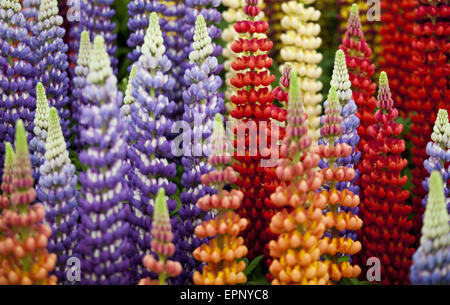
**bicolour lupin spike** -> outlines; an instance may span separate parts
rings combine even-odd
[[[71,162],[60,124],[60,120],[57,109],[52,107],[49,112],[48,125],[45,149],[45,160],[43,164],[40,168],[40,177],[37,186],[37,194],[39,199],[46,209],[46,223],[50,226],[52,233],[47,246],[49,251],[56,254],[58,258],[54,272],[60,283],[71,284],[67,277],[66,270],[67,260],[72,257],[78,257],[78,241],[79,237],[78,226],[79,219],[78,206],[78,192],[77,188],[78,178],[75,172],[75,167]]]
[[[441,173],[438,171],[433,171],[430,178],[428,200],[426,207],[423,221],[422,234],[419,247],[413,256],[413,262],[410,271],[410,279],[412,284],[427,285],[433,284],[442,285],[446,285],[450,284],[450,229],[449,223],[450,219],[448,214],[443,182]]]

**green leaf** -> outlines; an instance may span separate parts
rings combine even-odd
[[[265,256],[261,255],[257,257],[247,266],[247,267],[244,272],[245,275],[247,276],[253,271],[263,258]]]
[[[345,255],[338,258],[338,263],[340,263],[345,262],[350,260],[350,257]]]

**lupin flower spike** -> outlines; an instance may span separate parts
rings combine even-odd
[[[5,148],[4,143],[8,142],[13,143],[14,139],[14,129],[15,123],[18,119],[22,120],[27,131],[29,141],[32,138],[34,114],[36,103],[35,97],[31,93],[34,91],[36,72],[34,65],[33,56],[34,50],[30,48],[29,38],[26,18],[21,11],[22,8],[19,0],[0,0],[0,27],[2,30],[0,34],[0,41],[2,45],[0,49],[0,75],[2,75],[1,87],[0,118],[0,182],[3,174],[4,156]]]
[[[222,32],[219,26],[222,20],[222,15],[217,8],[222,4],[222,0],[187,0],[185,3],[186,9],[185,22],[190,27],[186,27],[187,30],[184,35],[190,44],[194,41],[195,29],[198,17],[202,16],[207,26],[207,32],[211,40],[212,56],[217,57],[222,54],[222,47],[215,41],[221,36]],[[219,74],[223,68],[220,64],[215,72]]]
[[[450,203],[448,183],[450,172],[450,124],[448,118],[448,112],[444,109],[439,109],[439,110],[431,136],[432,141],[428,142],[426,149],[429,158],[424,161],[424,167],[430,174],[434,170],[440,171],[444,184],[444,192],[446,199],[448,212],[450,213]],[[426,177],[422,184],[423,188],[428,191],[429,189],[429,177]],[[423,208],[425,208],[428,200],[428,195],[426,195],[422,201]]]
[[[383,284],[405,284],[409,283],[408,274],[411,262],[410,258],[415,251],[411,246],[416,238],[408,233],[414,224],[408,218],[412,208],[404,202],[409,196],[409,191],[401,189],[409,179],[406,175],[402,177],[401,172],[407,164],[407,160],[400,157],[405,148],[404,140],[398,138],[403,129],[403,125],[395,122],[399,114],[398,110],[394,106],[386,72],[381,72],[379,81],[378,102],[375,117],[378,121],[367,129],[368,133],[371,138],[365,148],[365,158],[362,162],[364,170],[361,180],[361,187],[363,194],[361,209],[364,225],[363,229],[358,234],[363,246],[363,252],[358,259],[366,270],[365,263],[369,257],[378,257],[381,262],[381,278]]]
[[[308,116],[306,125],[309,131],[315,146],[320,136],[320,115],[322,112],[322,96],[320,92],[323,86],[319,79],[322,73],[322,69],[319,65],[323,57],[318,51],[322,43],[321,37],[319,37],[321,30],[319,23],[321,12],[315,8],[314,3],[316,0],[308,1],[285,1],[281,3],[281,11],[285,14],[280,22],[282,30],[280,38],[282,47],[279,54],[282,60],[283,65],[279,66],[282,72],[286,63],[291,63],[300,77],[300,88],[304,103],[305,111]]]
[[[411,119],[412,123],[410,135],[413,145],[411,149],[412,161],[414,165],[411,171],[412,181],[414,185],[412,189],[413,222],[415,234],[419,235],[424,208],[421,202],[427,192],[422,186],[423,180],[430,175],[424,166],[424,160],[428,158],[426,151],[426,147],[432,133],[433,126],[439,109],[450,110],[448,94],[449,90],[448,73],[450,69],[448,46],[448,38],[450,31],[450,26],[447,19],[449,8],[448,1],[428,1],[420,0],[418,6],[413,7],[414,18],[410,22],[414,24],[412,29],[411,40],[404,44],[412,45],[413,50],[411,55],[405,58],[411,58],[411,67],[410,80],[405,95],[409,93],[408,107],[412,112]]]
[[[117,48],[116,44],[117,35],[115,32],[116,25],[113,19],[116,11],[112,8],[114,0],[80,0],[80,10],[81,14],[80,23],[80,29],[83,31],[88,31],[92,40],[93,40],[96,35],[100,35],[104,38],[107,51],[110,57],[110,60],[114,73],[117,74],[117,70],[118,60],[115,55]]]
[[[30,148],[35,151],[31,157],[31,159],[33,170],[33,177],[37,182],[39,179],[39,167],[44,163],[45,145],[47,135],[48,125],[48,118],[50,109],[46,95],[45,90],[43,85],[39,82],[36,87],[36,108],[34,122],[34,130],[33,128],[34,136],[30,142]]]
[[[325,217],[322,212],[325,202],[323,196],[316,192],[322,184],[323,178],[321,171],[316,169],[320,158],[316,151],[310,151],[312,140],[308,132],[306,120],[297,73],[294,68],[291,72],[290,81],[286,136],[283,140],[281,148],[282,159],[278,161],[276,172],[278,178],[283,182],[270,197],[274,205],[285,208],[273,216],[270,223],[270,230],[279,237],[269,242],[270,255],[273,259],[270,265],[269,270],[273,279],[271,284],[328,284],[329,277],[326,264],[319,261],[321,253],[326,245],[321,240],[325,230]]]
[[[445,285],[450,285],[450,228],[449,223],[450,219],[447,211],[446,198],[444,192],[444,185],[440,171],[433,170],[431,174],[429,186],[429,191],[428,202],[426,206],[422,230],[422,234],[419,247],[413,256],[413,262],[410,271],[411,284],[422,285],[428,285],[432,284]]]
[[[6,142],[5,147],[5,158],[3,178],[0,188],[2,192],[0,195],[0,219],[2,216],[2,209],[9,209],[11,205],[10,200],[11,195],[13,191],[13,178],[14,162],[15,154],[11,144],[12,143]],[[2,232],[2,228],[0,228],[0,235]]]
[[[325,114],[321,119],[323,125],[321,129],[322,143],[316,148],[322,160],[321,162],[326,162],[328,166],[322,168],[322,172],[324,179],[324,185],[320,194],[326,202],[325,223],[327,231],[326,236],[323,240],[325,244],[324,256],[332,283],[337,283],[343,278],[356,278],[361,272],[360,267],[356,264],[352,265],[345,257],[357,254],[361,249],[361,243],[352,236],[346,236],[345,232],[359,230],[362,225],[362,221],[358,216],[353,213],[351,209],[357,208],[360,202],[359,196],[350,189],[338,187],[340,183],[345,184],[355,179],[356,171],[353,167],[348,167],[335,160],[348,158],[352,153],[353,149],[351,145],[341,141],[345,128],[342,115],[342,108],[339,97],[339,94],[333,83],[325,107]]]
[[[76,149],[84,144],[80,142],[79,125],[82,107],[86,105],[87,102],[84,98],[82,92],[86,84],[86,79],[88,75],[89,71],[89,59],[91,55],[92,49],[92,44],[90,40],[89,34],[87,31],[83,31],[80,37],[79,48],[77,51],[77,58],[76,65],[73,72],[72,83],[72,106],[73,116],[76,123],[73,125],[72,130],[75,136],[74,144]]]
[[[126,122],[127,126],[126,133],[128,139],[129,132],[129,128],[133,125],[131,113],[131,108],[132,104],[136,101],[132,94],[133,86],[133,81],[135,77],[137,72],[137,68],[136,64],[133,64],[130,72],[126,90],[125,93],[122,106],[121,107],[121,114],[124,118]]]
[[[131,231],[130,235],[136,247],[132,255],[132,273],[137,280],[149,275],[147,271],[142,264],[143,257],[150,249],[152,218],[156,194],[160,188],[165,188],[165,194],[169,197],[168,202],[169,211],[173,212],[177,205],[176,201],[171,198],[177,190],[176,184],[169,180],[176,176],[176,165],[168,160],[172,157],[171,148],[172,143],[169,139],[172,123],[168,116],[175,108],[174,102],[168,98],[168,92],[172,90],[176,81],[167,74],[173,65],[165,54],[166,50],[157,12],[150,15],[149,23],[141,50],[142,54],[136,64],[137,69],[136,75],[132,81],[132,95],[135,101],[131,105],[131,123],[128,127],[128,141],[129,145],[127,155],[131,167],[127,177],[133,192],[130,192],[129,201],[132,207],[130,218]],[[174,215],[172,219],[174,225],[179,219]],[[178,236],[175,236],[175,244],[178,244]]]
[[[353,12],[355,16],[357,11],[360,16],[360,21],[362,25],[362,29],[364,32],[365,38],[369,46],[375,51],[373,55],[376,62],[377,58],[377,54],[381,53],[381,44],[380,42],[381,38],[379,34],[381,23],[379,22],[373,22],[373,20],[366,17],[374,14],[368,10],[373,7],[370,2],[365,1],[341,0],[322,0],[317,2],[323,6],[325,10],[329,10],[333,3],[326,3],[329,2],[334,2],[337,8],[338,13],[337,18],[339,21],[337,31],[340,36],[345,33],[349,26],[350,16]],[[387,21],[384,20],[384,13],[386,8],[385,3],[390,0],[383,0],[381,3],[383,14],[382,18],[383,24]],[[357,8],[353,5],[357,3]],[[410,0],[405,2],[411,2]],[[389,2],[390,5],[392,2]]]
[[[342,125],[342,132],[334,144],[343,143],[348,144],[352,149],[351,154],[339,157],[333,161],[337,167],[343,166],[355,170],[355,175],[353,179],[349,180],[338,181],[336,186],[337,190],[347,189],[356,195],[359,195],[359,186],[356,184],[359,177],[359,171],[357,168],[361,153],[357,148],[360,138],[357,131],[360,121],[356,115],[357,107],[352,97],[351,85],[344,52],[339,49],[336,53],[332,78],[330,83],[331,87],[335,87],[341,107],[341,112],[342,120],[340,124]],[[343,206],[344,211],[350,211],[356,216],[359,212],[359,207],[356,206],[351,208]],[[333,166],[328,161],[322,159],[319,165],[322,169]],[[355,232],[345,230],[344,234],[356,240],[356,236]],[[319,144],[331,144],[323,137],[319,140]],[[323,107],[328,108],[327,102],[326,100]]]
[[[144,266],[150,271],[158,274],[158,280],[152,280],[149,278],[144,278],[139,281],[139,285],[149,285],[154,284],[165,285],[168,277],[176,277],[182,272],[182,265],[178,262],[167,259],[175,253],[175,245],[172,243],[173,237],[171,222],[169,215],[164,188],[160,188],[156,197],[153,218],[153,223],[151,233],[152,238],[151,245],[151,249],[156,254],[156,258],[153,254],[146,255],[143,259]]]
[[[35,203],[36,193],[33,187],[34,183],[25,128],[22,121],[18,120],[16,124],[15,144],[16,154],[14,159],[12,185],[11,204],[10,209],[3,210],[0,219],[0,227],[3,233],[0,237],[0,260],[2,264],[0,271],[0,285],[41,285],[56,284],[57,278],[49,273],[54,269],[57,258],[55,254],[49,254],[46,248],[48,240],[52,232],[50,228],[42,222],[45,216],[45,209],[40,203]]]
[[[215,169],[201,176],[202,184],[217,188],[218,194],[208,194],[200,198],[197,202],[198,207],[204,211],[214,210],[218,215],[213,219],[207,220],[195,227],[195,233],[200,239],[210,238],[209,242],[203,244],[192,252],[196,260],[206,263],[202,272],[196,270],[193,275],[195,285],[226,285],[242,284],[247,281],[244,271],[246,265],[244,261],[236,261],[245,257],[248,251],[243,238],[238,235],[249,225],[247,220],[239,216],[234,210],[240,207],[244,195],[241,191],[233,189],[229,191],[224,189],[226,185],[235,183],[238,174],[231,167],[231,156],[226,156],[226,137],[221,115],[216,113],[212,138],[212,154],[209,158],[209,164]]]
[[[274,45],[265,35],[269,26],[266,21],[258,21],[261,10],[257,0],[246,0],[243,10],[246,15],[244,20],[238,21],[234,24],[234,29],[239,35],[231,46],[231,50],[235,53],[236,58],[231,64],[232,69],[237,73],[230,80],[230,84],[234,87],[235,91],[229,100],[237,107],[230,112],[231,116],[236,122],[235,132],[242,134],[248,124],[254,124],[256,134],[268,142],[264,151],[258,151],[249,139],[249,134],[243,137],[238,138],[235,144],[235,156],[236,162],[232,167],[240,174],[236,184],[244,194],[244,200],[238,212],[241,217],[248,219],[250,224],[243,233],[244,239],[249,250],[248,256],[250,260],[264,253],[267,259],[269,258],[268,242],[276,236],[269,230],[269,222],[277,209],[270,200],[270,195],[275,189],[278,183],[273,164],[269,162],[273,159],[273,152],[278,153],[279,143],[270,137],[274,133],[283,139],[285,130],[277,124],[285,120],[285,112],[273,104],[274,98],[270,86],[276,78],[270,72],[273,61],[268,54]],[[266,128],[259,122],[268,122]],[[266,162],[271,166],[265,168]],[[278,127],[278,131],[273,132]],[[267,260],[267,265],[271,262]]]
[[[216,114],[224,112],[224,102],[219,90],[222,85],[222,79],[215,73],[219,65],[216,57],[211,56],[213,50],[204,17],[200,14],[197,20],[190,58],[192,62],[192,67],[186,69],[184,79],[188,89],[183,92],[184,108],[183,120],[187,122],[193,132],[189,140],[193,139],[194,145],[185,145],[185,149],[190,150],[185,152],[181,160],[184,170],[181,179],[181,183],[185,190],[180,195],[181,206],[178,212],[182,220],[178,225],[178,229],[182,245],[177,251],[175,256],[177,260],[183,264],[184,268],[180,277],[174,281],[178,284],[191,283],[193,270],[201,270],[201,266],[198,261],[192,260],[189,253],[206,241],[195,237],[193,224],[209,220],[211,215],[202,212],[196,203],[203,196],[215,193],[214,188],[202,184],[201,177],[213,169],[207,161],[207,156],[209,155],[210,145],[208,145],[213,127],[213,121]]]
[[[67,71],[69,67],[67,52],[68,48],[63,39],[65,34],[64,28],[62,27],[63,19],[58,13],[58,0],[41,0],[39,9],[38,20],[34,25],[32,31],[34,38],[32,39],[34,48],[37,50],[34,58],[36,67],[38,71],[37,79],[41,82],[46,89],[49,105],[55,107],[59,111],[61,118],[61,124],[65,138],[69,138],[69,122],[70,112],[68,108],[69,100],[69,79]]]
[[[55,268],[55,274],[59,283],[70,283],[67,278],[66,273],[67,260],[71,257],[78,256],[78,224],[79,220],[78,205],[78,195],[77,186],[78,178],[75,172],[75,167],[71,162],[60,124],[60,119],[56,108],[52,107],[49,112],[48,127],[45,149],[45,162],[41,165],[39,182],[37,186],[37,194],[39,199],[46,209],[46,223],[50,226],[52,233],[47,247],[49,251],[56,254],[58,258]]]
[[[222,55],[224,56],[225,60],[224,64],[226,88],[225,95],[225,100],[230,101],[231,96],[235,94],[237,90],[231,84],[231,79],[236,76],[237,72],[231,66],[232,62],[236,60],[239,55],[232,50],[232,46],[235,40],[239,39],[240,34],[234,28],[234,23],[246,19],[246,15],[243,10],[243,6],[246,4],[245,0],[222,0],[222,3],[226,9],[222,14],[224,21],[229,25],[223,31],[221,36],[222,40],[226,42],[226,45],[223,49]],[[228,102],[226,104],[227,114],[231,112],[235,108],[235,104]],[[258,16],[255,17],[254,20],[263,20],[265,16],[262,9]],[[258,5],[263,5],[263,0],[258,0]]]
[[[354,3],[351,8],[346,32],[342,42],[339,48],[344,51],[346,57],[346,61],[348,65],[349,78],[352,86],[353,99],[358,107],[356,115],[361,122],[357,129],[360,140],[357,147],[360,152],[363,153],[365,145],[370,137],[367,135],[367,128],[376,122],[376,120],[373,113],[376,107],[377,100],[374,96],[376,89],[376,84],[372,81],[372,77],[375,71],[375,66],[371,61],[372,51],[365,39],[359,15],[358,5]],[[360,162],[357,167],[361,171],[362,167]],[[357,180],[357,185],[361,182]]]
[[[128,198],[130,192],[125,178],[129,168],[126,158],[127,145],[123,135],[125,127],[119,115],[119,109],[122,99],[122,95],[117,89],[117,80],[113,73],[103,37],[96,35],[89,63],[89,72],[86,85],[83,92],[86,103],[81,109],[80,132],[80,141],[85,144],[79,156],[80,160],[87,168],[80,173],[80,180],[82,196],[80,197],[79,210],[81,222],[79,226],[79,248],[81,260],[81,284],[131,284],[129,254],[131,250],[129,239],[129,224],[130,206],[124,203]]]

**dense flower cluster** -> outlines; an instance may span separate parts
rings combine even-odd
[[[32,31],[34,37],[31,41],[35,52],[34,60],[38,75],[37,80],[41,82],[45,88],[46,93],[49,105],[55,107],[60,114],[62,127],[64,136],[68,138],[70,133],[69,124],[70,111],[68,107],[69,105],[69,78],[67,72],[69,65],[67,57],[68,48],[63,39],[66,31],[61,26],[63,22],[63,18],[58,15],[58,2],[55,0],[41,0],[39,10],[38,19],[33,28]]]
[[[88,31],[83,31],[80,36],[79,48],[76,61],[76,65],[71,79],[72,101],[71,99],[72,107],[72,114],[73,118],[76,123],[72,128],[72,132],[75,138],[74,141],[75,147],[79,149],[82,143],[80,143],[79,126],[80,119],[81,113],[80,109],[87,104],[87,103],[82,92],[86,85],[86,79],[88,75],[89,71],[89,59],[91,55],[92,47]]]
[[[278,161],[276,172],[277,176],[282,182],[271,196],[271,200],[277,206],[285,208],[273,216],[270,223],[270,230],[279,237],[269,243],[270,254],[273,258],[269,268],[272,278],[271,284],[326,284],[329,280],[326,263],[319,261],[321,255],[326,247],[326,242],[321,240],[325,231],[325,217],[322,212],[326,202],[325,198],[317,192],[323,182],[323,176],[321,171],[316,169],[320,158],[316,151],[309,151],[312,144],[305,122],[306,118],[301,99],[297,72],[293,70],[290,77],[289,98],[286,135],[282,142],[281,151],[282,159]]]
[[[196,204],[199,198],[215,192],[213,188],[204,185],[201,180],[201,176],[213,170],[205,158],[209,155],[209,148],[207,143],[211,135],[215,114],[224,112],[224,103],[219,90],[222,84],[221,78],[215,74],[219,65],[217,59],[212,56],[213,48],[205,20],[200,14],[196,22],[194,39],[190,58],[192,66],[185,71],[185,83],[189,88],[183,92],[184,108],[183,119],[190,128],[184,144],[181,162],[184,168],[184,172],[181,177],[181,184],[185,190],[180,195],[181,206],[178,212],[182,219],[179,225],[180,237],[177,258],[185,266],[179,283],[190,283],[192,279],[192,271],[199,268],[198,262],[192,260],[191,252],[200,245],[201,241],[194,237],[194,227],[210,216],[202,214]]]
[[[361,154],[358,150],[359,136],[357,131],[360,121],[356,115],[357,107],[355,102],[352,97],[351,84],[345,58],[345,53],[341,50],[337,50],[336,55],[331,83],[331,87],[335,87],[339,98],[342,121],[342,131],[339,135],[339,138],[335,140],[336,144],[348,144],[352,150],[350,154],[345,154],[334,159],[328,157],[322,160],[319,165],[322,169],[344,166],[350,169],[354,172],[353,178],[349,180],[336,181],[336,189],[340,191],[346,189],[350,191],[355,195],[359,195],[359,187],[356,183],[359,176],[359,171],[357,167]],[[351,211],[353,215],[359,214],[359,208],[356,204],[354,207],[342,206],[343,211]],[[331,145],[328,139],[322,135],[319,144]],[[344,231],[346,235],[356,239],[356,234],[351,231]],[[324,117],[321,117],[322,124],[325,124]],[[323,107],[327,108],[327,102],[326,100]],[[325,188],[329,187],[327,182]]]
[[[176,165],[167,160],[172,157],[171,150],[171,141],[167,138],[171,130],[172,122],[168,117],[175,108],[175,104],[167,96],[169,91],[173,89],[175,80],[167,74],[173,65],[165,54],[166,50],[157,14],[153,12],[150,16],[149,24],[141,51],[142,53],[136,65],[136,75],[132,81],[132,95],[134,102],[130,103],[131,111],[131,121],[128,125],[128,161],[131,166],[128,179],[131,189],[129,196],[129,201],[132,207],[132,211],[130,219],[131,231],[131,237],[136,248],[132,257],[133,273],[137,279],[148,275],[141,264],[144,256],[150,249],[152,217],[154,210],[155,199],[159,189],[164,187],[166,196],[172,197],[176,192],[178,187],[170,180],[176,175]],[[171,213],[177,206],[176,200],[168,199],[168,208]],[[177,220],[176,215],[172,221]]]
[[[375,71],[375,65],[371,62],[372,50],[365,40],[362,28],[357,4],[353,4],[350,13],[346,32],[342,42],[339,48],[344,51],[348,68],[350,83],[351,81],[353,98],[358,108],[356,114],[360,121],[360,126],[356,129],[360,139],[358,146],[358,150],[363,153],[364,147],[368,139],[367,128],[375,123],[374,112],[376,105],[376,100],[374,96],[376,89],[376,84],[372,81],[372,77]]]
[[[33,123],[36,101],[32,94],[35,84],[36,70],[33,65],[33,53],[29,46],[30,44],[26,19],[21,11],[21,6],[18,0],[0,0],[0,73],[1,77],[0,90],[2,97],[0,101],[0,180],[3,172],[5,142],[14,142],[14,127],[15,123],[18,119],[22,120],[28,133],[28,139],[31,139],[34,125]]]
[[[215,118],[213,133],[211,137],[212,147],[212,153],[208,160],[209,164],[216,169],[202,175],[201,179],[204,184],[218,190],[217,194],[208,194],[200,198],[197,202],[199,208],[204,211],[214,210],[217,214],[215,218],[204,222],[195,227],[195,233],[198,238],[210,238],[209,242],[203,244],[193,251],[194,258],[207,264],[201,272],[195,271],[193,275],[194,283],[198,285],[208,285],[241,284],[247,281],[244,271],[246,265],[244,261],[238,261],[246,256],[248,251],[243,238],[238,235],[246,228],[248,221],[233,211],[240,207],[244,194],[238,190],[227,190],[223,189],[229,184],[234,184],[237,179],[237,174],[230,165],[232,160],[227,150],[227,141],[221,115],[217,114]]]
[[[77,31],[81,31],[85,30],[89,32],[91,41],[96,35],[100,35],[104,38],[108,54],[109,54],[111,63],[115,74],[117,74],[117,70],[118,60],[115,55],[117,48],[116,44],[117,35],[115,32],[116,25],[113,19],[115,12],[112,7],[114,0],[80,0],[80,27]]]
[[[48,127],[45,148],[45,161],[40,168],[41,175],[37,187],[37,194],[39,199],[43,204],[46,210],[46,221],[49,225],[52,231],[52,235],[49,240],[48,249],[51,252],[56,254],[58,258],[55,268],[55,274],[58,278],[58,282],[63,283],[67,283],[66,266],[68,258],[77,256],[78,232],[79,213],[78,212],[78,193],[77,186],[78,178],[75,174],[75,166],[71,163],[62,132],[60,121],[56,108],[52,107],[49,112]]]
[[[381,0],[381,26],[379,30],[381,51],[380,56],[379,65],[389,76],[392,93],[395,98],[396,107],[399,111],[402,117],[406,117],[408,112],[412,110],[409,104],[409,96],[408,89],[410,86],[410,74],[414,71],[413,61],[411,60],[412,54],[412,48],[411,43],[413,35],[414,19],[414,8],[417,6],[418,0],[402,0],[397,3],[389,0]]]
[[[318,23],[321,13],[312,6],[306,6],[305,4],[295,1],[288,1],[281,4],[281,10],[285,14],[281,21],[281,24],[284,31],[280,38],[283,45],[280,51],[280,55],[283,62],[292,64],[300,77],[300,86],[304,102],[305,111],[308,116],[307,125],[314,144],[317,143],[320,133],[319,128],[322,109],[321,105],[322,95],[319,93],[322,89],[322,83],[318,80],[322,73],[322,69],[318,66],[322,59],[322,54],[317,51],[323,40],[319,37],[320,31],[320,26]],[[315,1],[307,1],[309,5]],[[284,68],[281,65],[281,72]]]
[[[379,54],[381,37],[378,35],[380,26],[380,22],[377,22],[376,16],[379,3],[375,2],[375,3],[365,0],[359,0],[355,1],[347,0],[337,0],[337,5],[339,9],[339,13],[338,18],[340,22],[338,28],[338,33],[345,33],[348,26],[347,22],[351,11],[351,5],[356,3],[360,9],[359,12],[362,18],[362,25],[366,40],[371,49],[375,51],[374,54]],[[380,14],[383,15],[385,11],[379,11]],[[368,16],[369,16],[373,19],[369,20]],[[378,60],[374,58],[374,63]]]
[[[449,223],[450,219],[447,211],[445,191],[441,173],[437,171],[432,171],[430,181],[428,202],[425,212],[422,230],[422,236],[420,240],[420,246],[413,256],[413,261],[410,278],[413,284],[450,284],[450,227]]]
[[[218,27],[222,19],[222,14],[216,9],[221,5],[222,0],[187,0],[185,4],[186,6],[186,11],[185,22],[190,26],[185,35],[186,38],[191,45],[194,40],[196,19],[202,15],[208,25],[208,35],[212,40],[212,44],[213,50],[212,55],[215,57],[222,55],[222,47],[216,41],[221,37],[222,31]],[[223,67],[218,66],[216,73],[220,73]],[[190,46],[190,51],[192,51],[192,46]]]
[[[129,232],[129,225],[127,221],[130,211],[129,205],[124,203],[129,193],[128,185],[124,178],[129,168],[126,158],[127,145],[123,137],[124,125],[119,115],[119,106],[122,100],[122,95],[117,89],[117,80],[113,73],[104,40],[101,36],[96,36],[89,62],[89,72],[83,95],[88,103],[81,108],[80,133],[80,141],[85,144],[79,156],[81,162],[85,165],[86,169],[80,173],[81,190],[82,194],[79,204],[81,222],[79,226],[80,241],[79,248],[81,259],[81,284],[129,284],[131,279],[129,273],[130,262],[127,256],[130,251]]]
[[[172,231],[171,221],[169,215],[164,188],[160,188],[156,197],[155,202],[151,234],[151,248],[158,258],[157,260],[153,254],[146,255],[143,259],[143,265],[150,271],[158,274],[158,280],[151,280],[149,277],[141,279],[139,282],[140,285],[146,285],[157,284],[162,285],[166,284],[167,277],[176,277],[182,272],[182,265],[178,262],[167,259],[175,253],[175,246],[172,242],[174,237]]]
[[[448,118],[448,110],[440,109],[437,116],[431,137],[432,141],[428,142],[426,149],[429,158],[424,161],[424,166],[430,175],[433,170],[440,172],[444,183],[444,193],[446,198],[448,213],[450,214],[450,195],[448,183],[450,172],[450,124]],[[423,188],[427,191],[429,191],[429,177],[426,177],[422,184]],[[425,208],[428,200],[427,194],[422,201],[423,208]]]
[[[30,148],[34,151],[31,157],[31,161],[33,169],[33,177],[35,181],[39,181],[39,168],[44,162],[45,146],[47,134],[48,126],[48,116],[50,110],[44,87],[42,83],[38,83],[36,87],[36,106],[34,122],[34,130],[33,128],[34,136],[30,142]]]
[[[39,285],[56,284],[57,278],[49,273],[54,269],[57,258],[55,254],[51,254],[46,250],[48,239],[52,233],[49,227],[42,223],[45,216],[45,209],[41,204],[35,203],[36,193],[33,187],[34,181],[32,177],[32,171],[25,129],[22,121],[18,120],[16,124],[15,146],[16,150],[13,162],[10,201],[11,207],[2,211],[0,219],[0,285],[34,284]],[[13,153],[9,153],[8,159],[10,160]]]
[[[325,162],[327,166],[322,168],[322,173],[325,185],[321,193],[327,204],[325,215],[326,215],[325,226],[327,230],[327,236],[323,238],[327,245],[324,252],[331,281],[337,282],[343,278],[353,278],[359,276],[361,270],[358,265],[352,265],[342,256],[349,255],[354,255],[361,250],[361,243],[358,241],[354,241],[355,237],[351,234],[345,234],[348,236],[340,236],[347,231],[354,231],[359,230],[362,226],[362,221],[358,216],[351,212],[359,205],[360,201],[358,194],[352,187],[339,187],[343,185],[349,185],[349,182],[354,180],[356,175],[356,170],[352,167],[346,167],[347,164],[337,161],[351,158],[354,148],[351,144],[340,141],[344,132],[346,131],[345,123],[345,119],[342,115],[345,111],[340,104],[337,88],[332,84],[328,98],[325,104],[325,114],[321,119],[323,125],[321,129],[322,143],[317,148],[317,152],[322,159],[321,162]]]
[[[275,237],[269,227],[269,222],[275,212],[275,207],[270,200],[270,195],[275,189],[278,183],[273,166],[272,152],[278,153],[278,142],[276,136],[283,138],[284,130],[278,126],[278,121],[282,121],[285,116],[284,111],[273,104],[274,98],[270,88],[271,83],[275,80],[275,76],[270,74],[269,70],[273,61],[268,55],[274,44],[264,37],[269,25],[264,21],[255,21],[255,17],[259,15],[261,11],[256,0],[248,0],[244,10],[247,15],[246,20],[236,22],[234,26],[235,31],[241,34],[241,38],[236,39],[231,48],[238,56],[232,64],[232,69],[238,73],[229,82],[238,90],[235,95],[231,95],[231,102],[237,106],[230,114],[237,122],[236,126],[237,138],[234,144],[236,162],[232,167],[240,174],[236,184],[244,194],[243,203],[238,212],[240,216],[249,220],[250,224],[243,233],[244,239],[249,250],[249,260],[263,253],[268,257],[267,243]],[[261,143],[263,139],[267,139],[265,148],[259,150],[256,143]],[[250,133],[253,134],[250,140]]]
[[[237,59],[238,55],[232,50],[232,46],[235,40],[237,40],[242,33],[237,33],[234,27],[235,22],[243,20],[246,18],[246,14],[244,13],[243,8],[245,5],[245,0],[222,0],[222,4],[228,8],[222,13],[224,21],[228,22],[228,27],[223,30],[221,39],[226,43],[222,54],[225,58],[224,66],[225,74],[226,91],[225,92],[225,100],[230,101],[232,95],[236,94],[236,91],[230,82],[232,78],[236,76],[236,72],[231,66],[233,61]],[[236,106],[232,103],[226,103],[227,113],[228,115]],[[258,15],[254,17],[255,21],[260,21],[264,19],[264,12],[260,11]],[[260,6],[265,2],[262,0],[258,0],[258,5]]]
[[[407,232],[413,227],[413,221],[407,220],[412,208],[404,203],[409,196],[409,191],[401,189],[407,181],[407,176],[401,176],[401,172],[408,162],[400,156],[405,149],[405,141],[398,138],[404,127],[395,121],[399,113],[395,107],[391,94],[386,73],[382,72],[380,76],[377,109],[375,116],[378,122],[369,127],[367,131],[371,139],[365,147],[365,158],[362,162],[364,169],[361,182],[364,198],[361,208],[364,225],[360,237],[363,247],[362,262],[366,262],[369,257],[378,257],[381,261],[381,279],[383,284],[408,284],[408,273],[411,263],[411,257],[415,250],[411,246],[416,238]]]
[[[450,7],[447,1],[438,0],[433,2],[420,0],[420,5],[415,11],[415,17],[416,23],[413,30],[415,37],[412,43],[413,50],[412,59],[414,70],[411,79],[412,85],[409,89],[411,100],[408,104],[415,113],[412,117],[411,139],[413,146],[411,150],[414,167],[411,174],[414,186],[412,190],[413,196],[414,227],[417,234],[420,232],[422,216],[424,210],[421,201],[426,194],[425,190],[422,186],[422,181],[429,175],[423,164],[427,157],[426,146],[430,138],[438,109],[450,110],[448,76],[450,69],[447,38],[450,34],[450,26],[447,20]]]

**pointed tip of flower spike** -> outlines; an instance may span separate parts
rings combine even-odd
[[[435,120],[441,122],[445,124],[446,123],[448,123],[448,113],[446,109],[439,109],[437,116],[437,120]]]
[[[100,35],[96,35],[94,39],[93,47],[92,52],[89,57],[89,64],[88,62],[89,69],[89,73],[87,79],[88,83],[95,84],[103,82],[108,77],[114,73],[111,67],[111,63],[110,58],[107,52],[104,38]]]
[[[382,71],[380,74],[379,81],[379,87],[388,85],[388,77],[386,72]]]
[[[80,42],[89,42],[90,44],[90,39],[89,32],[85,30],[84,29],[81,33],[80,38]]]
[[[22,120],[18,119],[16,123],[15,136],[15,146],[17,155],[21,154],[26,155],[28,156],[29,152],[25,128]]]
[[[12,165],[14,161],[14,157],[15,157],[13,148],[10,142],[6,142],[5,145],[5,167],[9,166],[7,165]]]
[[[338,51],[337,49],[335,56],[335,60],[336,64],[340,65],[338,66],[346,65],[345,59],[345,55],[344,51],[339,49]]]
[[[353,5],[352,3],[351,9],[350,11],[352,15],[360,17],[359,16],[359,11],[358,6],[355,2]]]
[[[160,188],[158,191],[155,202],[154,217],[160,218],[162,217],[167,218],[165,217],[169,218],[169,213],[166,200],[165,192],[164,188]]]
[[[189,55],[189,59],[194,62],[196,62],[200,64],[202,61],[213,53],[213,49],[211,37],[209,35],[207,25],[204,17],[200,14],[197,18],[195,25],[193,41],[192,45],[193,51]]]
[[[152,26],[159,25],[159,18],[157,13],[156,12],[152,12],[150,15],[150,25]]]
[[[49,128],[51,129],[56,127],[59,126],[59,116],[56,108],[55,107],[51,107],[50,109],[49,116]]]
[[[218,112],[215,116],[214,120],[213,131],[213,139],[217,139],[217,137],[219,137],[223,135],[224,129],[223,119],[221,114],[219,113]],[[213,141],[214,143],[214,140]]]
[[[48,102],[44,86],[43,85],[41,82],[38,82],[36,86],[36,95],[37,99],[36,103],[36,107],[41,107],[44,109],[49,109]]]
[[[203,15],[200,14],[197,18],[195,23],[195,27],[196,29],[199,28],[206,28],[206,22],[203,16]]]

